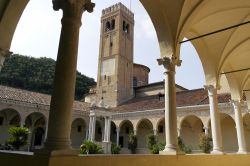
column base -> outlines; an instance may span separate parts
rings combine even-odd
[[[214,150],[210,152],[212,153],[210,154],[221,155],[226,154],[221,150]]]
[[[186,154],[178,149],[166,148],[164,150],[159,152],[160,155],[184,155]]]
[[[246,151],[239,151],[235,154],[250,154]]]
[[[102,146],[104,151],[104,154],[111,154],[111,144],[113,143],[109,142],[102,142]]]

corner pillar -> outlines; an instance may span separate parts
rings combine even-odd
[[[53,6],[54,10],[62,9],[63,13],[63,16],[61,21],[62,25],[59,45],[53,86],[53,90],[51,99],[49,116],[48,131],[47,137],[44,148],[35,152],[35,154],[42,155],[50,156],[55,155],[76,155],[79,153],[72,150],[70,137],[71,125],[72,110],[75,92],[76,69],[77,63],[78,46],[79,36],[79,31],[81,24],[81,20],[83,12],[87,10],[89,12],[93,11],[94,4],[89,0],[79,0],[75,1],[69,0],[53,0]]]
[[[211,128],[212,135],[213,147],[213,151],[210,153],[215,154],[223,154],[222,136],[221,131],[220,112],[219,114],[218,107],[217,90],[213,85],[208,85],[203,87],[208,90],[209,103],[210,107]]]

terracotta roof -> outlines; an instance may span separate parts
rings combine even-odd
[[[119,106],[112,109],[112,111],[125,112],[139,111],[156,109],[160,109],[164,108],[164,100],[159,100],[158,94],[154,96],[150,96],[139,98],[135,98]],[[208,95],[206,90],[202,89],[194,89],[196,90],[181,91],[176,93],[176,97],[177,107],[187,106],[198,105],[208,104]],[[230,94],[221,94],[223,95],[218,95],[218,102],[221,103],[229,102],[230,98]]]
[[[163,81],[158,81],[160,82],[156,82],[145,85],[139,86],[134,88],[136,89],[140,89],[148,87],[160,85],[164,87],[165,82]],[[176,83],[176,87],[185,91],[185,90],[189,90],[185,88],[177,84]]]
[[[18,101],[25,102],[33,104],[50,105],[51,96],[49,95],[39,93],[35,92],[28,91],[10,87],[0,85],[0,99],[6,99]],[[76,110],[89,110],[90,104],[84,102],[74,101],[74,103],[73,108]]]

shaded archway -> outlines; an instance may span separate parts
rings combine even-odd
[[[165,137],[165,118],[163,118],[159,120],[157,126],[157,137],[158,141],[163,143],[163,141],[164,143],[166,138]]]
[[[234,119],[230,116],[226,114],[222,113],[221,112],[220,118],[221,116],[221,124],[222,136],[223,148],[225,152],[237,152],[238,150],[237,135],[235,125]]]
[[[130,133],[133,133],[133,129],[134,130],[132,122],[128,120],[125,120],[121,122],[119,127],[120,129],[119,143],[120,145],[123,149],[123,151],[121,152],[125,153],[129,153],[128,148],[128,137]]]
[[[180,127],[181,125],[180,132],[180,136],[183,140],[183,142],[187,145],[191,146],[193,150],[199,150],[198,143],[199,145],[199,136],[203,131],[203,126],[204,126],[201,120],[201,119],[194,115],[188,115],[190,116],[186,116],[182,121]]]
[[[137,130],[137,143],[138,141],[137,149],[137,153],[148,153],[147,144],[147,137],[149,134],[153,134],[153,126],[151,121],[147,119],[142,119],[142,121],[141,119],[139,123],[138,121]]]
[[[110,136],[110,140],[112,143],[116,143],[117,139],[116,141],[117,137],[117,135],[116,126],[114,122],[112,121],[111,120],[111,124],[110,128],[111,126]]]
[[[42,113],[38,112],[33,112],[26,117],[25,122],[25,127],[29,128],[30,134],[28,139],[30,143],[30,144],[29,148],[31,152],[32,151],[35,149],[39,149],[43,147],[43,144],[45,140],[46,124],[46,119],[44,115]]]
[[[102,142],[103,138],[103,134],[104,130],[103,132],[104,127],[101,127],[104,125],[101,124],[102,122],[98,120],[96,120],[95,135],[95,141],[100,142]]]
[[[245,136],[246,141],[247,151],[250,152],[250,114],[248,113],[244,115],[243,119],[243,123]]]
[[[5,109],[0,111],[0,132],[1,130],[0,144],[4,144],[7,140],[9,137],[8,129],[11,127],[18,126],[20,126],[20,122],[21,120],[20,115],[16,110],[12,109]]]
[[[71,134],[70,136],[71,140],[71,144],[73,148],[78,149],[79,149],[79,148],[83,141],[86,137],[86,124],[84,120],[80,118],[75,119],[72,123],[71,128]]]

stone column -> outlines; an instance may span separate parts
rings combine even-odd
[[[105,119],[105,125],[104,136],[103,145],[104,153],[106,154],[110,154],[111,152],[111,146],[110,137],[110,133],[111,121],[110,117],[106,116]]]
[[[209,128],[208,127],[204,127],[205,133],[205,135],[208,135],[209,133],[208,129],[209,131]]]
[[[245,137],[243,123],[243,121],[241,109],[241,101],[232,100],[231,102],[233,106],[235,114],[235,120],[237,136],[238,144],[238,149],[239,147],[238,152],[240,154],[247,154],[246,142]]]
[[[135,128],[133,131],[134,135],[137,135],[137,130]]]
[[[92,118],[93,117],[89,116],[89,125],[88,132],[89,130],[88,135],[88,140],[91,140],[92,128]]]
[[[153,129],[153,132],[154,136],[157,136],[157,129]]]
[[[1,70],[3,67],[4,62],[6,58],[10,56],[10,55],[13,53],[8,50],[4,50],[0,48],[0,73],[1,71]]]
[[[104,133],[103,142],[107,142],[108,126],[108,120],[106,116],[104,119],[105,124],[104,125]]]
[[[175,67],[177,64],[180,65],[181,61],[177,63],[175,59],[173,58],[171,59],[167,57],[165,57],[161,59],[158,59],[158,63],[159,65],[163,65],[165,69],[166,70],[164,74],[165,74],[165,129],[166,141],[166,145],[164,150],[159,153],[164,154],[175,155],[179,153],[180,153],[178,146],[177,139],[177,123],[176,102],[176,97],[175,76]]]
[[[110,142],[110,138],[111,128],[111,117],[108,117],[107,122],[107,126],[108,124],[107,129],[107,140],[106,138],[107,142]]]
[[[90,116],[89,131],[89,140],[91,141],[95,141],[95,134],[96,120],[96,116],[91,114]]]
[[[51,99],[49,117],[48,133],[44,149],[37,152],[37,154],[52,155],[77,155],[71,149],[70,133],[71,129],[71,122],[72,110],[74,98],[76,74],[77,58],[78,51],[79,31],[81,25],[81,21],[82,13],[86,10],[90,12],[93,10],[94,4],[89,0],[53,0],[53,6],[54,10],[63,9],[63,17],[61,21],[62,25],[59,46],[56,65],[52,96]]]
[[[221,129],[220,114],[218,110],[217,90],[213,85],[207,85],[209,86],[204,86],[208,91],[209,100],[210,110],[211,124],[211,128],[213,144],[213,151],[210,153],[217,154],[223,154],[223,149],[222,140]]]
[[[116,144],[119,145],[119,138],[120,128],[118,127],[116,127]]]
[[[177,136],[180,137],[181,129],[179,128],[177,128]]]
[[[48,120],[46,121],[45,132],[45,138],[44,136],[45,140],[47,139],[48,129]]]

